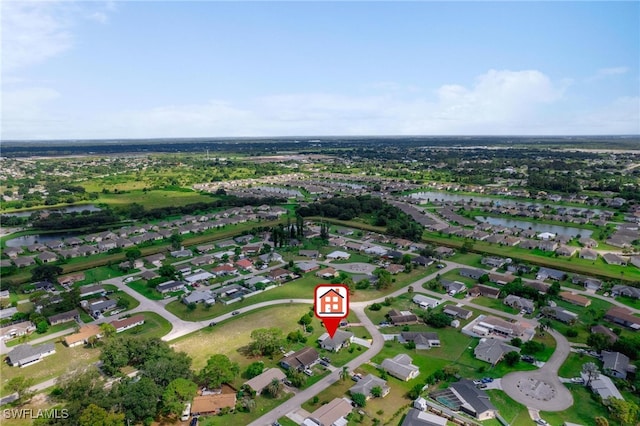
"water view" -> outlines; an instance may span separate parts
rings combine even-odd
[[[9,213],[2,213],[3,216],[25,217],[29,217],[35,213],[67,213],[87,211],[87,210],[93,212],[102,210],[100,208],[92,204],[83,205],[71,206],[53,209],[41,209],[25,211],[21,212]]]
[[[44,243],[50,241],[60,240],[64,240],[65,238],[76,237],[83,235],[86,235],[86,233],[76,232],[59,232],[57,233],[35,234],[13,238],[6,241],[6,247],[18,247],[25,246],[38,243]]]
[[[475,219],[480,222],[509,227],[516,227],[522,229],[530,229],[540,233],[545,232],[549,232],[558,235],[565,235],[573,237],[579,235],[582,237],[590,237],[593,231],[584,229],[558,225],[543,224],[525,221],[503,218],[476,216]]]

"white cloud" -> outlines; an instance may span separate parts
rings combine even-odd
[[[629,67],[613,67],[611,68],[605,68],[598,70],[597,74],[602,76],[619,75],[625,74],[629,71]]]
[[[176,104],[147,109],[129,110],[96,116],[63,117],[58,114],[53,121],[46,107],[55,93],[45,92],[16,94],[10,101],[22,106],[14,109],[12,121],[3,119],[3,132],[5,138],[109,138],[239,136],[348,135],[471,134],[611,134],[640,132],[638,98],[622,98],[605,107],[579,112],[563,97],[569,83],[565,81],[555,82],[538,70],[513,71],[505,70],[491,70],[475,78],[473,85],[447,84],[432,92],[430,97],[421,96],[419,91],[412,97],[387,92],[369,96],[355,96],[333,93],[290,93],[261,97],[242,103],[225,100],[212,100],[195,104]],[[23,109],[29,111],[25,120],[17,119]]]
[[[65,8],[52,1],[44,2],[22,1],[3,1],[2,6],[2,17],[1,21],[2,33],[2,72],[11,71],[27,66],[42,62],[71,48],[73,41],[72,35],[69,29],[70,23],[65,13]]]

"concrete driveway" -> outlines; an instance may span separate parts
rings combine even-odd
[[[501,387],[510,397],[531,409],[547,411],[562,411],[573,405],[573,396],[558,377],[558,370],[570,353],[569,343],[565,337],[553,330],[548,331],[556,341],[556,349],[550,359],[543,367],[536,371],[516,372],[508,374],[501,379]]]

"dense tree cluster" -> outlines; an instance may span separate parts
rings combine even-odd
[[[339,219],[340,220],[351,220],[357,217],[371,217],[371,225],[380,226],[386,226],[387,230],[387,234],[416,241],[420,240],[423,230],[421,226],[410,217],[396,207],[385,202],[380,198],[367,195],[352,197],[333,197],[333,198],[298,208],[297,213],[303,217],[316,216],[320,216]]]

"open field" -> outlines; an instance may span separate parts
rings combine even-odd
[[[0,390],[0,396],[4,396],[10,393],[3,385],[12,378],[20,376],[33,379],[36,384],[54,378],[88,364],[97,361],[100,355],[100,349],[97,348],[91,349],[80,346],[72,348],[68,348],[61,343],[55,343],[56,353],[46,357],[41,361],[35,364],[23,368],[11,367],[4,363],[0,366],[0,371],[2,379],[2,387]]]
[[[160,208],[175,206],[181,206],[203,202],[212,202],[217,199],[215,196],[203,194],[193,191],[157,190],[144,191],[135,189],[124,192],[106,194],[101,193],[99,197],[95,202],[97,204],[105,204],[112,207],[122,205],[137,203],[143,206],[147,209]]]
[[[119,335],[128,335],[140,337],[149,337],[151,338],[156,337],[160,338],[167,334],[171,331],[172,327],[171,323],[155,312],[141,312],[136,314],[136,315],[140,314],[144,316],[145,320],[144,324],[125,331],[118,334]]]

